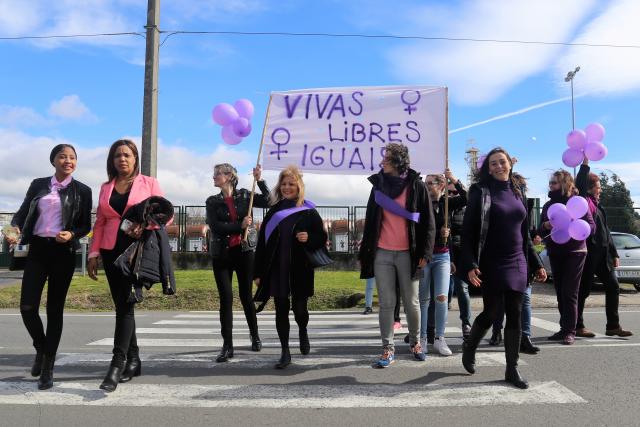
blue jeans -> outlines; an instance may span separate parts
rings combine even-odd
[[[451,281],[455,290],[455,293],[457,296],[460,314],[460,319],[463,325],[470,325],[471,311],[471,303],[468,288],[468,284],[456,275],[451,275]]]
[[[532,314],[531,297],[532,287],[528,285],[524,294],[523,293],[523,298],[521,314],[521,320],[522,334],[531,337],[531,318]],[[495,321],[493,325],[493,330],[501,330],[503,326],[504,312],[504,308],[501,303],[501,307],[499,311],[498,316]]]
[[[376,285],[375,278],[368,278],[367,280],[366,278],[365,297],[365,306],[371,308],[373,303],[373,299],[374,289]]]
[[[431,297],[430,287],[433,282],[435,302],[435,334],[437,337],[444,336],[447,320],[448,310],[447,299],[449,286],[450,266],[450,260],[449,253],[442,253],[438,254],[434,254],[431,262],[426,265],[424,269],[424,276],[420,279],[419,294],[421,318],[420,336],[425,337],[427,333],[428,323],[428,308]]]

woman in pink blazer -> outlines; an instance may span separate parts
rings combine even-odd
[[[131,283],[114,265],[115,260],[130,244],[141,236],[142,228],[141,224],[133,224],[124,232],[126,221],[121,228],[121,218],[128,209],[151,196],[163,196],[162,190],[155,178],[144,176],[139,173],[139,157],[136,145],[130,140],[122,139],[113,143],[109,151],[107,162],[108,181],[101,186],[96,220],[89,257],[88,272],[92,279],[97,280],[97,271],[98,257],[101,257],[115,307],[116,315],[113,355],[110,367],[100,388],[108,392],[114,391],[119,382],[126,382],[141,374],[141,363],[136,339],[134,309],[135,299],[131,298]]]

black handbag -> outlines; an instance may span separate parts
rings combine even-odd
[[[241,249],[243,252],[252,251],[256,249],[258,238],[258,233],[254,225],[252,224],[248,226],[248,230],[246,238],[241,240]]]
[[[29,245],[18,245],[13,248],[9,251],[10,258],[9,267],[8,267],[10,271],[16,271],[25,269],[29,249]],[[17,257],[15,254],[16,248],[20,254]]]
[[[314,250],[305,248],[305,252],[309,263],[313,268],[323,267],[332,263],[333,261],[330,257],[327,248],[323,244],[323,246]]]

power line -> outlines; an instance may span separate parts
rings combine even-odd
[[[203,31],[181,30],[161,30],[160,34],[166,34],[162,44],[170,37],[174,35],[225,35],[258,36],[303,37],[348,38],[382,39],[433,41],[469,42],[480,43],[514,44],[535,45],[551,45],[581,47],[621,48],[640,49],[640,45],[630,44],[588,43],[560,42],[533,40],[501,39],[489,39],[462,37],[445,37],[429,36],[370,34],[348,33],[329,33],[273,32],[224,31]],[[63,35],[29,36],[0,37],[0,40],[18,40],[41,39],[73,38],[102,37],[136,35],[144,38],[144,34],[139,32],[122,32],[118,33],[76,34]]]

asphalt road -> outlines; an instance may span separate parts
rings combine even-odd
[[[143,353],[143,375],[108,395],[97,389],[109,364],[114,317],[107,313],[67,313],[65,327],[55,370],[55,388],[40,393],[28,372],[34,353],[17,311],[0,311],[0,426],[178,425],[183,426],[272,425],[410,425],[440,423],[451,425],[637,425],[640,418],[637,387],[640,376],[640,338],[623,339],[600,336],[590,340],[580,339],[572,346],[565,346],[545,340],[557,327],[557,311],[537,308],[534,312],[534,337],[542,349],[540,355],[521,357],[521,371],[531,384],[530,390],[517,390],[504,383],[504,356],[500,347],[481,346],[476,375],[470,376],[463,370],[460,360],[461,335],[457,311],[450,311],[446,338],[455,354],[449,358],[430,354],[425,362],[412,361],[400,333],[396,342],[397,363],[385,370],[371,368],[380,350],[377,315],[362,316],[357,312],[337,312],[313,313],[310,323],[312,354],[302,357],[297,349],[297,331],[292,321],[291,339],[293,364],[283,372],[272,369],[280,354],[272,313],[260,314],[259,319],[265,349],[259,353],[249,351],[248,329],[241,313],[236,313],[234,335],[236,355],[231,363],[217,364],[213,361],[221,343],[217,313],[141,312],[137,317],[138,337]],[[627,328],[640,332],[640,307],[626,306],[621,309],[622,323]],[[587,325],[603,334],[605,315],[600,307],[586,312]]]

